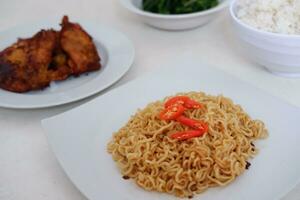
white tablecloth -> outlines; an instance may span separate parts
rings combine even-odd
[[[169,32],[154,29],[143,24],[121,8],[117,0],[14,0],[0,0],[0,32],[14,26],[55,16],[69,15],[72,21],[89,20],[110,26],[124,32],[134,43],[136,50],[135,62],[129,72],[115,85],[111,89],[127,82],[155,68],[163,67],[163,63],[168,63],[173,59],[187,55],[191,55],[201,59],[205,63],[224,70],[295,105],[300,107],[300,79],[290,79],[274,76],[263,68],[244,58],[235,47],[235,41],[230,25],[228,12],[224,12],[220,17],[211,23],[198,29],[181,32]],[[72,184],[60,167],[54,155],[49,148],[43,131],[40,124],[41,119],[67,110],[94,98],[93,97],[79,102],[59,107],[35,110],[22,110],[0,109],[0,200],[82,200],[86,199]],[[283,200],[300,200],[300,184],[287,195]]]

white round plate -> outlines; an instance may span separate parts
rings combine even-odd
[[[44,89],[25,93],[15,93],[0,89],[0,107],[25,109],[34,108],[42,108],[60,105],[76,101],[85,98],[101,91],[110,86],[117,81],[127,72],[134,60],[134,47],[130,40],[128,40],[126,36],[117,31],[99,24],[74,20],[71,17],[70,21],[79,23],[93,38],[95,44],[100,55],[102,68],[98,71],[86,73],[77,78],[71,77],[67,80],[54,82],[50,84],[50,86]],[[55,19],[19,26],[9,30],[0,33],[0,51],[15,42],[16,42],[17,38],[23,38],[30,37],[35,33],[42,29],[47,29],[52,28],[59,30],[60,19]]]

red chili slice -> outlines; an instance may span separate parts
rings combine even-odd
[[[184,116],[179,116],[176,120],[182,124],[190,127],[197,130],[202,132],[204,133],[208,131],[208,127],[207,123],[206,123],[202,121],[196,120],[189,118],[188,118]]]
[[[184,106],[180,104],[173,104],[163,110],[160,114],[160,116],[159,114],[160,119],[165,120],[174,120],[176,119],[183,114],[184,111],[186,110]]]
[[[177,96],[173,97],[166,101],[164,105],[165,105],[165,109],[166,108],[174,104],[180,104],[189,109],[197,109],[202,107],[202,104],[199,103],[191,99],[187,96]]]
[[[175,133],[169,136],[173,139],[182,140],[184,140],[196,137],[202,136],[204,133],[204,132],[197,130],[187,130],[189,131],[184,131]]]
[[[166,108],[174,104],[180,104],[184,105],[186,101],[188,101],[190,98],[186,96],[177,96],[173,97],[166,101],[164,105],[165,105],[165,109]]]
[[[199,103],[191,99],[190,99],[186,101],[184,105],[186,108],[191,109],[197,109],[202,108],[202,104]]]

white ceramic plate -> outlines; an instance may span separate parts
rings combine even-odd
[[[134,48],[132,44],[122,33],[102,25],[84,21],[74,20],[71,17],[70,21],[78,22],[92,36],[102,60],[101,61],[102,67],[99,71],[91,72],[87,74],[84,74],[77,78],[70,78],[67,80],[53,83],[48,87],[43,90],[19,94],[0,89],[0,107],[15,108],[38,108],[54,106],[72,102],[82,99],[101,91],[108,87],[120,79],[129,69],[134,59]],[[22,38],[30,37],[35,33],[41,29],[54,28],[59,30],[59,24],[61,19],[44,20],[43,22],[37,22],[14,28],[0,33],[0,50],[1,50],[15,42],[16,42],[17,38]]]
[[[299,155],[300,149],[300,137],[299,133],[300,127],[300,110],[256,88],[211,67],[191,61],[166,67],[111,91],[75,109],[42,121],[42,125],[46,131],[49,142],[61,165],[67,174],[80,191],[90,200],[106,199],[117,200],[170,200],[175,198],[170,195],[145,191],[137,186],[130,180],[124,181],[113,160],[106,150],[106,146],[113,133],[126,123],[130,116],[135,113],[137,109],[145,106],[150,102],[183,91],[204,91],[210,94],[222,94],[231,98],[237,103],[242,105],[245,110],[254,118],[260,119],[265,122],[270,134],[269,138],[256,143],[261,152],[251,161],[251,168],[239,177],[229,186],[210,189],[201,195],[197,195],[192,199],[207,200],[218,200],[222,199],[239,200],[271,200],[278,199],[290,190],[300,179],[300,159]]]

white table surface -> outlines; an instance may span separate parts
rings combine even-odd
[[[117,0],[13,0],[0,0],[0,32],[11,27],[36,20],[68,14],[72,21],[89,20],[108,25],[125,33],[134,43],[136,50],[136,57],[131,69],[119,82],[105,92],[138,77],[155,68],[164,67],[164,63],[169,63],[175,58],[188,55],[200,58],[203,62],[221,69],[260,88],[293,104],[300,107],[300,79],[291,79],[274,76],[263,68],[249,61],[242,56],[237,49],[230,25],[228,13],[224,12],[219,18],[207,25],[198,29],[181,32],[170,32],[157,30],[145,25],[129,14],[120,7]],[[92,99],[95,96],[79,102],[52,108],[33,110],[24,110],[0,109],[0,200],[82,200],[86,199],[72,184],[62,170],[50,149],[40,124],[41,119],[57,114],[72,108]],[[285,196],[282,200],[300,200],[300,183],[298,186]]]

